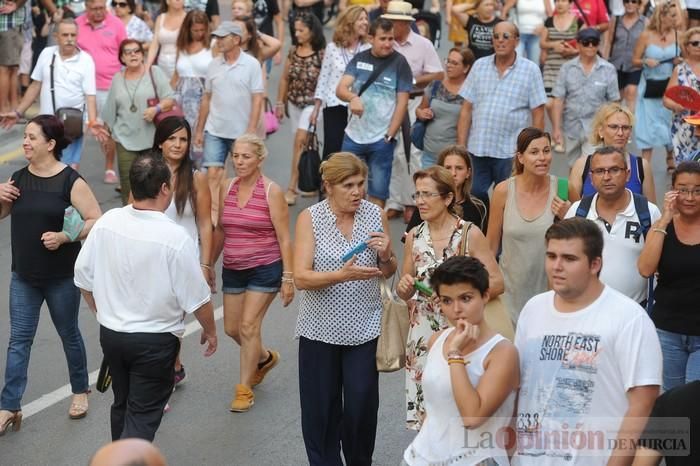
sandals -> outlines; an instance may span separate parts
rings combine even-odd
[[[0,412],[6,412],[10,413],[10,417],[7,417],[0,425],[0,436],[4,436],[7,431],[11,429],[13,431],[17,432],[21,429],[22,415],[22,411],[13,411],[3,410]]]
[[[77,420],[86,417],[88,410],[88,392],[80,394],[74,394],[70,408],[68,413],[70,419]]]

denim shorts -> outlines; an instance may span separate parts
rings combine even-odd
[[[227,156],[232,150],[235,139],[224,138],[213,135],[205,131],[204,140],[204,146],[202,167],[224,167]]]
[[[280,290],[283,267],[281,259],[270,264],[241,270],[235,270],[224,268],[222,270],[222,281],[223,285],[222,290],[224,294],[239,294],[245,292],[246,290],[269,293],[275,293]]]
[[[78,164],[80,163],[83,146],[84,136],[73,141],[72,143],[62,150],[61,162],[67,165]]]

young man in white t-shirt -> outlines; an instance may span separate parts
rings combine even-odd
[[[518,322],[515,343],[520,353],[521,385],[515,422],[518,442],[512,465],[630,465],[634,454],[633,442],[638,439],[658,394],[661,381],[662,359],[660,345],[652,322],[646,313],[637,303],[600,281],[598,277],[602,266],[603,237],[595,222],[577,217],[552,224],[546,234],[546,271],[552,290],[535,296],[524,306]]]

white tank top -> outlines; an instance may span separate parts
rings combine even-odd
[[[212,61],[212,54],[210,49],[203,49],[193,54],[188,54],[185,52],[180,52],[177,58],[177,62],[176,67],[179,77],[186,78],[205,78],[209,63]]]
[[[190,236],[195,242],[198,258],[200,253],[199,242],[199,235],[194,212],[191,203],[191,198],[188,197],[182,216],[178,215],[175,202],[174,195],[170,204],[165,211],[165,215],[184,228]]]
[[[443,332],[437,339],[428,353],[422,376],[422,385],[427,416],[420,431],[404,453],[404,460],[411,466],[425,466],[437,464],[467,466],[476,464],[491,457],[500,466],[505,466],[509,464],[507,453],[501,445],[494,445],[492,449],[473,448],[479,440],[489,435],[496,440],[499,430],[508,426],[513,413],[516,393],[513,391],[487,421],[477,428],[465,429],[452,391],[449,365],[443,354],[443,348],[446,338],[455,328],[450,328]],[[484,372],[484,361],[494,347],[505,338],[498,333],[481,346],[464,357],[471,362],[464,367],[471,383],[475,388]]]

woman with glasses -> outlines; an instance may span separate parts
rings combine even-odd
[[[474,223],[462,221],[461,210],[456,201],[456,188],[452,174],[440,165],[416,172],[413,176],[416,189],[413,197],[423,222],[409,232],[404,248],[404,258],[399,282],[396,289],[397,295],[409,305],[410,325],[407,343],[406,366],[406,428],[419,430],[425,416],[421,378],[427,354],[427,343],[433,333],[446,328],[448,321],[432,298],[432,293],[417,287],[416,282],[430,288],[430,278],[434,270],[447,259],[460,253],[479,259],[488,269],[491,295],[495,297],[503,292],[503,279],[495,259],[481,230]]]
[[[642,67],[642,75],[638,89],[639,94],[637,99],[636,110],[637,124],[634,130],[635,145],[642,150],[642,155],[647,161],[651,160],[653,147],[663,146],[667,153],[666,159],[667,169],[672,171],[674,166],[670,125],[672,117],[671,111],[663,106],[662,99],[665,88],[664,81],[667,83],[672,74],[674,65],[681,61],[676,27],[681,19],[676,4],[668,2],[657,5],[647,27],[638,40],[633,54],[632,65]]]
[[[476,59],[493,54],[494,52],[492,36],[495,25],[503,20],[496,15],[496,0],[478,0],[476,4],[468,3],[455,4],[452,8],[452,14],[455,15],[466,30],[466,44],[473,53]],[[472,14],[467,13],[474,7],[476,13]]]
[[[112,6],[117,17],[119,17],[125,25],[128,38],[137,40],[141,42],[146,50],[149,48],[149,44],[153,39],[153,33],[149,27],[144,21],[134,14],[136,7],[135,0],[113,0]]]
[[[505,287],[504,299],[506,308],[514,325],[517,321],[521,310],[530,298],[549,289],[544,267],[545,245],[543,239],[546,231],[556,218],[563,219],[571,203],[557,197],[558,178],[550,173],[552,158],[551,139],[549,134],[539,129],[530,127],[522,130],[517,139],[517,151],[514,160],[514,176],[500,183],[495,187],[491,203],[487,237],[492,253],[496,254],[501,250],[500,267],[504,277]]]
[[[184,21],[186,14],[184,6],[184,0],[161,0],[161,14],[155,19],[155,32],[152,44],[148,51],[147,67],[157,64],[166,75],[168,79],[172,78],[175,68],[177,53],[176,43],[180,29]]]
[[[669,99],[664,97],[663,102],[664,106],[673,112],[673,119],[671,127],[674,154],[676,163],[691,159],[700,152],[700,138],[697,126],[685,121],[687,117],[694,113]],[[688,86],[700,92],[700,26],[688,30],[683,34],[681,46],[683,50],[684,61],[675,68],[669,82],[669,88],[678,85]]]
[[[101,116],[112,137],[116,143],[121,189],[122,204],[127,205],[130,192],[129,171],[132,163],[139,154],[151,148],[155,132],[154,118],[160,113],[169,111],[174,104],[174,94],[163,71],[156,65],[147,70],[144,61],[144,51],[140,42],[132,39],[125,39],[119,46],[119,60],[125,68],[114,76]],[[160,100],[157,104],[150,100],[155,96],[156,89]]]
[[[445,79],[441,81],[434,81],[427,86],[423,95],[421,102],[416,110],[416,118],[425,122],[424,146],[421,158],[422,169],[435,165],[437,155],[445,146],[455,144],[457,137],[457,123],[464,98],[459,93],[475,59],[473,52],[468,49],[451,48],[445,62]]]
[[[637,89],[641,76],[641,69],[632,64],[632,52],[645,27],[645,20],[640,13],[639,0],[623,0],[624,10],[624,15],[612,17],[611,26],[607,33],[605,44],[605,55],[618,71],[618,85],[627,108],[634,114],[637,94]]]
[[[630,176],[625,186],[634,193],[642,194],[653,203],[656,199],[653,174],[649,161],[628,152],[627,148],[634,124],[634,115],[618,103],[610,103],[601,107],[593,118],[591,125],[591,135],[589,141],[593,147],[610,146],[622,150],[627,159],[627,165],[630,169]],[[582,155],[574,164],[569,176],[569,201],[574,202],[585,196],[595,194],[596,190],[590,180],[590,155]]]
[[[665,392],[676,386],[700,379],[700,322],[697,311],[700,300],[700,267],[700,171],[700,161],[686,161],[680,163],[672,175],[672,190],[665,194],[662,216],[652,227],[647,234],[643,250],[638,260],[638,268],[641,275],[647,277],[658,274],[658,280],[654,295],[654,302],[651,316],[656,326],[663,354],[663,388]]]

